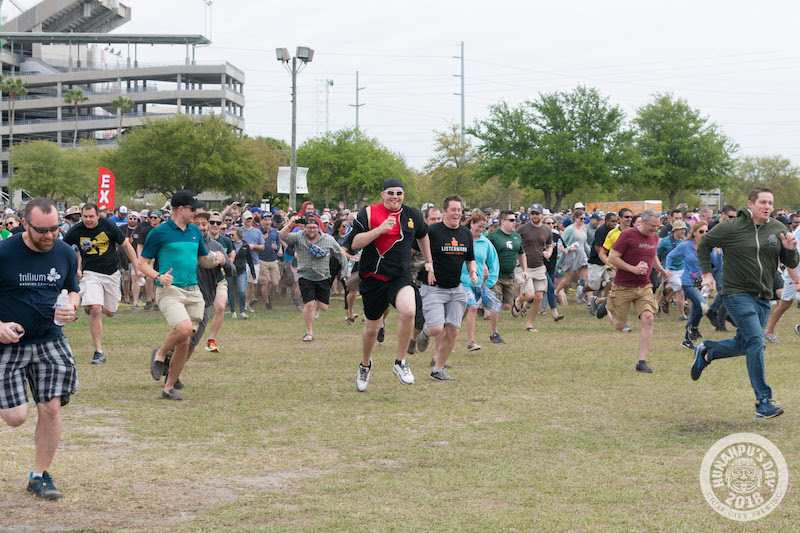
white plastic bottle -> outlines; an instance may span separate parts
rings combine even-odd
[[[708,300],[709,294],[710,296],[711,290],[705,285],[701,290],[701,295],[703,299],[701,303],[701,309],[704,316],[707,313],[709,308]]]
[[[71,305],[67,289],[63,289],[58,297],[56,301],[56,310],[60,309],[59,308],[67,305]],[[61,322],[54,318],[54,323],[59,326],[63,326],[66,324],[63,322]]]

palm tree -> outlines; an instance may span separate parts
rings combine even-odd
[[[83,102],[87,101],[88,99],[79,88],[73,88],[68,91],[64,98],[64,102],[67,104],[73,105],[75,110],[75,126],[73,142],[73,147],[77,146],[78,122],[78,105]]]
[[[9,151],[13,143],[13,128],[15,111],[14,110],[16,97],[23,97],[27,95],[26,83],[20,78],[4,78],[0,84],[0,91],[8,96],[8,103],[9,109],[8,113],[9,127]]]
[[[119,120],[119,124],[117,136],[118,141],[121,134],[122,126],[122,122],[124,113],[129,111],[135,104],[132,100],[123,96],[119,96],[110,102],[111,105],[118,110]]]

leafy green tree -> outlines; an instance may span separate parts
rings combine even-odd
[[[260,179],[249,189],[244,192],[244,197],[258,200],[265,199],[272,205],[278,204],[277,181],[278,167],[289,165],[289,156],[287,152],[290,148],[285,142],[270,138],[260,137],[246,138],[246,143],[259,164]]]
[[[109,103],[117,110],[119,118],[119,124],[117,132],[117,139],[121,136],[122,131],[122,127],[123,115],[129,111],[134,107],[135,103],[130,99],[126,97],[122,96],[117,97]]]
[[[10,186],[16,189],[23,189],[33,196],[44,196],[52,199],[65,200],[72,198],[79,198],[85,202],[97,195],[97,171],[103,150],[97,146],[96,141],[87,143],[79,148],[61,149],[56,143],[49,141],[31,141],[12,146],[10,154],[12,164],[17,170],[11,178]]]
[[[459,126],[452,124],[444,131],[435,131],[435,154],[425,166],[426,176],[425,182],[431,184],[427,193],[436,203],[450,194],[459,194],[470,204],[475,201],[475,193],[480,189],[480,184],[475,175],[476,164],[478,156],[469,138],[462,140]]]
[[[27,84],[20,78],[4,78],[0,83],[0,91],[8,96],[9,137],[9,147],[13,146],[13,127],[15,116],[15,100],[19,97],[25,97],[27,94]]]
[[[677,99],[669,94],[656,94],[652,102],[638,109],[634,122],[638,129],[635,143],[643,158],[642,184],[654,185],[665,194],[670,209],[675,206],[676,195],[681,191],[698,191],[724,186],[727,176],[733,168],[735,162],[732,156],[738,149],[737,145],[722,133],[717,125],[712,123],[697,110],[691,108],[685,99]]]
[[[558,92],[540,95],[536,101],[527,101],[513,109],[505,101],[491,107],[489,118],[477,122],[470,132],[484,142],[478,152],[484,156],[481,173],[484,179],[497,175],[504,184],[509,185],[516,181],[523,187],[542,190],[547,208],[559,209],[563,199],[574,190],[591,184],[610,189],[629,179],[636,162],[636,153],[632,146],[632,132],[624,127],[624,114],[618,106],[612,105],[596,89],[580,86],[570,92]]]
[[[75,118],[75,125],[73,143],[73,147],[77,146],[78,124],[78,108],[79,104],[88,100],[88,99],[80,88],[69,89],[64,96],[64,103],[74,106]]]
[[[300,146],[297,153],[298,166],[309,167],[308,176],[309,192],[314,196],[323,198],[327,201],[336,201],[341,200],[348,206],[361,203],[364,198],[371,199],[377,198],[382,183],[389,177],[395,177],[404,181],[406,196],[404,200],[408,203],[414,202],[416,195],[416,183],[414,175],[401,156],[392,152],[382,145],[377,139],[368,137],[362,131],[352,128],[331,132],[309,139]]]
[[[750,191],[757,186],[766,186],[772,188],[775,198],[775,206],[796,209],[800,207],[800,168],[792,164],[791,161],[779,155],[771,156],[748,156],[738,160],[730,178],[723,189],[723,201],[736,207],[745,205]]]
[[[117,149],[107,156],[107,166],[117,175],[117,186],[131,192],[141,189],[155,190],[169,197],[176,190],[185,188],[197,193],[208,190],[214,190],[233,195],[252,188],[264,179],[261,165],[244,139],[219,115],[204,116],[197,120],[184,115],[176,115],[168,118],[149,118],[144,121],[145,127],[133,129],[119,140]]]

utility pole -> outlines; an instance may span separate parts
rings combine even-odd
[[[349,104],[350,107],[355,107],[356,111],[356,130],[360,129],[359,128],[359,107],[366,105],[363,103],[359,103],[359,95],[360,91],[365,89],[367,87],[359,87],[359,73],[360,72],[356,71],[356,104]]]
[[[464,41],[460,42],[461,53],[460,56],[453,56],[453,58],[460,59],[461,75],[454,75],[454,77],[460,77],[461,89],[460,93],[454,93],[455,95],[459,95],[461,99],[461,141],[463,144],[465,137],[465,93],[464,58]]]

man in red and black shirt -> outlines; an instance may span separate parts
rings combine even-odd
[[[358,391],[366,390],[372,363],[371,356],[383,318],[383,314],[391,303],[398,310],[397,355],[393,370],[403,384],[409,385],[415,382],[405,357],[413,329],[416,306],[415,291],[411,271],[411,246],[416,239],[425,259],[425,270],[433,270],[427,228],[420,211],[403,204],[403,184],[399,179],[391,178],[384,181],[381,195],[383,203],[363,207],[352,224],[352,251],[363,249],[359,265],[360,286],[366,323],[362,338],[362,357],[356,382]]]

